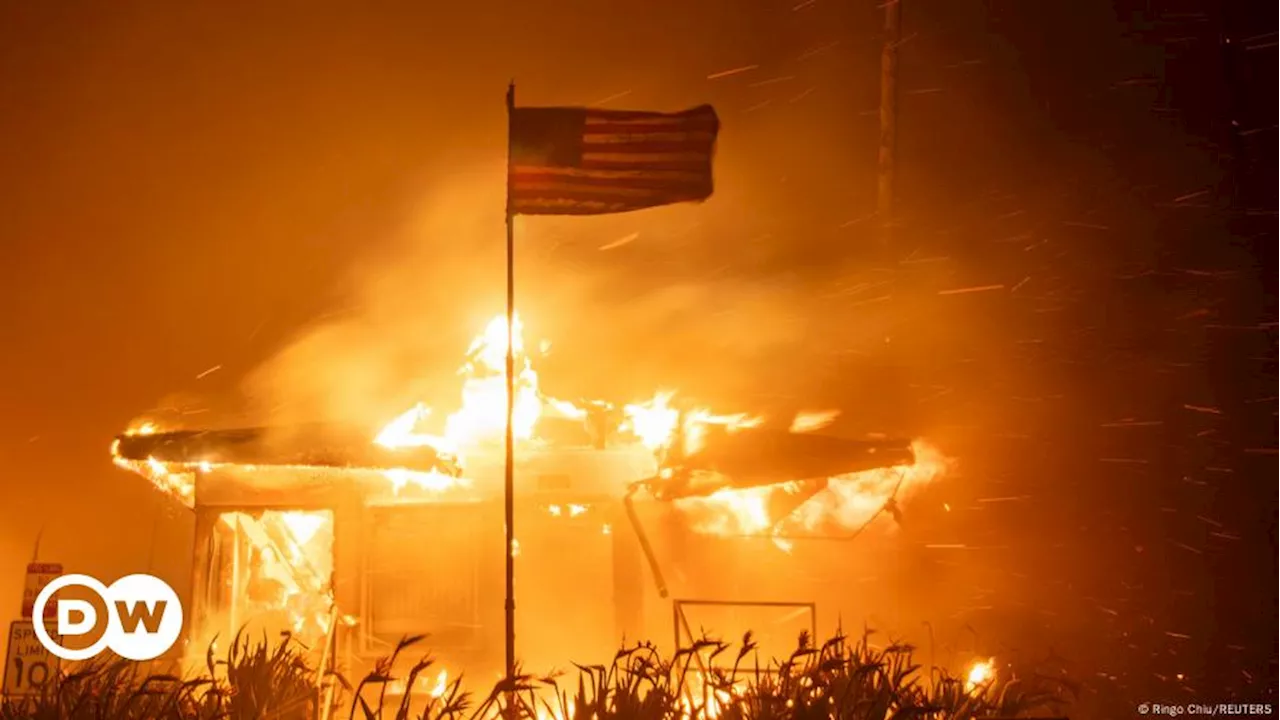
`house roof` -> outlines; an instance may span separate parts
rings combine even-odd
[[[115,454],[121,460],[137,462],[158,462],[167,465],[187,465],[212,464],[388,469],[394,468],[456,475],[460,471],[453,458],[430,447],[391,449],[375,444],[370,433],[363,428],[329,425],[299,425],[301,426],[190,430],[144,434],[127,434],[116,437]]]

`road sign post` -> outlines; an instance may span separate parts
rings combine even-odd
[[[56,677],[60,661],[45,648],[36,636],[32,622],[28,620],[13,621],[10,627],[3,676],[2,693],[4,697],[23,697],[40,694],[46,684]]]

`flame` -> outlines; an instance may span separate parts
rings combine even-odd
[[[380,431],[373,442],[389,449],[398,449],[418,447],[430,447],[443,451],[448,444],[445,438],[416,431],[418,426],[431,413],[430,409],[419,403],[393,420]]]
[[[483,332],[473,340],[467,352],[467,361],[460,371],[464,378],[460,408],[446,418],[443,436],[426,433],[419,430],[431,411],[420,403],[403,413],[382,429],[375,439],[376,444],[393,449],[428,446],[461,457],[463,451],[477,445],[502,439],[506,430],[507,394],[505,372],[508,327],[505,316],[499,316],[488,323]],[[513,434],[518,441],[533,438],[535,424],[543,411],[543,399],[539,396],[537,375],[524,351],[523,326],[517,315],[511,327],[515,366],[515,400],[513,412]],[[560,413],[576,409],[571,404],[557,401]]]
[[[410,688],[406,679],[396,679],[386,682],[386,692],[394,697],[410,694],[414,695],[424,694],[436,699],[442,698],[449,694],[454,686],[458,683],[457,679],[450,680],[448,669],[443,669],[433,677],[423,674],[416,677],[412,688]]]
[[[792,532],[813,532],[833,526],[848,531],[857,530],[876,518],[890,500],[905,501],[947,471],[949,461],[937,450],[923,441],[913,442],[914,464],[876,469],[829,478],[827,488],[793,510],[784,518],[770,516],[769,500],[774,492],[796,492],[802,489],[802,484],[794,482],[779,485],[738,489],[724,488],[706,497],[686,498],[676,501],[676,505],[691,522],[695,531],[722,536],[771,534],[776,535]],[[775,544],[785,551],[791,547],[775,538]]]
[[[143,436],[155,434],[158,430],[158,427],[155,423],[149,422],[143,422],[135,427],[132,427],[126,430],[125,434],[131,436]]]
[[[508,342],[508,325],[504,316],[492,320],[481,335],[474,340],[468,351],[468,363],[461,369],[465,377],[462,393],[462,408],[448,417],[445,436],[448,440],[460,447],[479,442],[503,438],[506,430],[507,397],[505,367]],[[532,437],[534,428],[542,410],[542,402],[538,395],[537,376],[524,352],[523,327],[519,317],[515,316],[510,328],[511,342],[515,363],[515,398],[512,422],[515,439],[526,440]]]
[[[996,674],[994,663],[994,658],[988,658],[987,660],[975,662],[970,668],[967,674],[965,684],[965,689],[966,693],[972,693],[977,690],[983,690],[993,682]]]
[[[441,670],[437,677],[435,684],[430,691],[430,695],[435,698],[440,698],[447,692],[448,686],[448,675],[447,670]]]
[[[813,530],[824,524],[833,524],[846,528],[855,528],[870,520],[873,515],[881,510],[887,500],[907,501],[924,487],[945,474],[950,466],[948,459],[936,448],[923,441],[918,440],[911,444],[916,461],[910,465],[881,468],[831,478],[826,492],[819,496],[824,501],[816,503],[811,501],[797,509],[793,517],[804,529]]]
[[[829,425],[841,414],[839,410],[828,410],[826,411],[802,411],[796,415],[790,427],[789,431],[793,433],[800,433],[813,432]]]
[[[574,697],[565,697],[562,702],[564,703],[563,707],[545,702],[537,707],[535,715],[536,720],[573,720],[576,716],[576,703]],[[550,702],[556,702],[556,698],[552,697]]]
[[[546,404],[556,413],[568,419],[580,420],[584,420],[588,417],[588,412],[585,408],[580,408],[570,402],[549,397],[545,399]]]
[[[460,405],[441,421],[421,402],[397,415],[374,436],[373,443],[390,451],[429,447],[456,460],[465,469],[465,456],[504,439],[507,426],[506,358],[509,339],[514,361],[513,438],[518,441],[537,440],[537,421],[546,415],[586,421],[588,409],[540,394],[537,375],[526,352],[521,319],[493,318],[468,347],[463,367]],[[806,484],[794,482],[742,489],[722,489],[709,496],[679,499],[675,503],[696,531],[721,535],[768,534],[781,551],[790,552],[793,545],[785,534],[798,530],[861,529],[895,501],[906,499],[947,471],[948,461],[934,448],[920,441],[913,444],[913,464],[830,477],[825,488],[779,518],[772,515],[774,492],[801,492]],[[662,390],[645,401],[623,406],[618,431],[630,435],[639,446],[658,452],[694,454],[703,448],[710,428],[731,432],[761,425],[763,418],[743,413],[725,415],[704,407],[676,407],[674,391]],[[270,512],[257,519],[237,514],[240,523],[273,524],[293,541],[276,552],[281,565],[301,564],[309,547],[323,538],[332,543],[332,521],[308,512]],[[218,467],[208,462],[165,463],[153,458],[135,462],[118,457],[118,441],[111,449],[116,463],[149,478],[156,486],[192,503],[195,490],[194,474]],[[698,675],[681,693],[684,717],[716,718],[738,700],[739,688],[717,688]],[[295,585],[281,596],[278,607],[290,611],[294,632],[322,627],[327,634],[334,618],[350,626],[359,622],[351,615],[315,617],[314,603],[299,603],[306,592],[324,598],[320,590]],[[380,471],[394,492],[412,487],[431,492],[443,492],[472,484],[469,479],[396,467]],[[792,433],[813,432],[834,422],[839,410],[797,412],[789,427]],[[984,688],[995,679],[994,660],[974,664],[967,674],[966,692]],[[450,690],[448,672],[442,670],[436,678],[420,677],[421,690],[439,698]],[[591,511],[585,504],[547,505],[549,515],[573,519]],[[128,430],[126,435],[149,435],[159,431],[154,423],[144,422]],[[562,711],[540,708],[538,717],[561,718]],[[520,556],[520,541],[512,539],[511,555]],[[600,524],[602,535],[614,532],[609,523]]]
[[[679,697],[680,717],[692,720],[715,720],[737,703],[749,688],[747,678],[738,678],[728,687],[719,686],[708,679],[704,670],[692,670],[685,679],[685,685]]]
[[[537,423],[544,414],[586,420],[588,411],[572,403],[543,396],[525,347],[522,320],[516,315],[509,326],[504,314],[489,321],[467,349],[459,407],[434,428],[428,427],[435,416],[424,404],[415,404],[391,420],[372,439],[377,445],[392,450],[429,447],[455,460],[463,469],[463,478],[399,468],[381,471],[395,493],[411,487],[436,494],[472,485],[466,477],[466,456],[505,438],[507,416],[506,360],[509,333],[516,375],[512,430],[515,441],[536,440]],[[787,532],[861,528],[886,509],[896,514],[896,502],[910,498],[917,490],[945,473],[948,461],[935,449],[921,442],[914,443],[915,463],[830,477],[825,488],[797,506],[790,504],[785,518],[772,516],[776,492],[800,492],[805,485],[794,482],[754,488],[720,490],[706,497],[680,499],[675,503],[698,532],[722,535],[772,535],[779,549],[790,551]],[[743,413],[723,414],[704,407],[677,408],[674,390],[661,390],[645,401],[624,405],[618,430],[642,446],[658,453],[696,454],[704,447],[709,429],[715,426],[729,432],[761,425],[763,418]],[[214,468],[209,463],[169,464],[150,459],[141,463],[117,459],[118,464],[145,475],[161,488],[190,501],[194,496],[194,473]],[[836,410],[798,412],[790,425],[791,432],[810,432],[830,424],[840,414]],[[553,515],[575,517],[587,511],[585,506],[566,505],[546,508]],[[128,432],[145,435],[158,430],[153,423],[141,423]]]
[[[398,494],[405,488],[411,486],[430,493],[441,493],[470,486],[470,481],[465,478],[458,478],[434,471],[423,472],[397,468],[382,470],[382,475],[388,480],[394,493]]]
[[[505,316],[498,316],[489,322],[468,348],[466,362],[459,372],[464,378],[459,409],[445,419],[443,434],[428,433],[422,429],[431,414],[431,409],[420,403],[402,413],[381,429],[374,439],[376,444],[392,450],[419,447],[430,447],[457,460],[465,466],[465,455],[479,446],[504,439],[506,430],[507,394],[505,368],[508,343],[508,326]],[[523,328],[519,316],[515,316],[510,327],[516,374],[514,385],[515,397],[512,420],[514,440],[523,441],[532,439],[537,421],[542,414],[544,401],[538,391],[538,377],[524,351]],[[409,485],[433,492],[445,491],[470,484],[467,480],[454,478],[442,474],[390,470],[385,473],[396,494]],[[586,417],[586,412],[567,402],[547,399],[557,413],[570,417]]]
[[[674,395],[672,391],[660,391],[649,401],[643,403],[629,404],[624,407],[624,415],[626,419],[623,429],[632,433],[647,447],[654,450],[666,447],[671,442],[679,423],[679,412],[670,406],[670,402]]]
[[[590,509],[590,505],[576,504],[571,504],[565,505],[553,504],[546,507],[547,512],[554,517],[568,517],[572,518],[577,517],[585,513]]]
[[[716,414],[706,408],[695,408],[683,413],[671,405],[675,393],[671,391],[659,391],[651,400],[624,406],[625,421],[621,429],[630,433],[648,448],[655,450],[671,449],[679,439],[681,443],[678,449],[687,454],[694,454],[704,446],[707,425],[720,425],[731,431],[759,426],[764,418],[740,413],[729,415]]]
[[[281,522],[287,529],[294,541],[300,545],[307,545],[328,522],[324,516],[314,513],[294,511],[281,513],[279,517]]]
[[[759,426],[763,422],[763,418],[758,416],[750,416],[743,413],[728,415],[717,415],[706,409],[701,408],[688,412],[684,419],[682,427],[683,433],[683,452],[687,455],[692,455],[702,450],[705,444],[706,432],[709,425],[720,425],[730,432]]]
[[[324,646],[335,619],[348,623],[349,616],[334,617],[330,584],[332,570],[333,516],[330,511],[283,511],[267,510],[259,513],[223,512],[218,515],[220,531],[233,537],[219,563],[219,572],[225,572],[231,603],[221,611],[207,616],[191,628],[191,654],[183,659],[188,667],[201,667],[206,661],[205,650],[216,637],[227,637],[250,625],[250,631],[289,632],[306,647],[314,649]]]
[[[758,534],[771,529],[775,521],[769,516],[768,499],[772,492],[772,487],[755,487],[742,489],[722,489],[706,497],[692,497],[678,500],[675,505],[693,519],[695,531],[703,533],[719,535]]]
[[[187,468],[170,468],[152,456],[143,461],[129,460],[118,455],[119,440],[112,442],[111,451],[114,464],[121,468],[145,477],[158,489],[178,499],[189,507],[194,506],[195,492],[195,482],[194,473]]]

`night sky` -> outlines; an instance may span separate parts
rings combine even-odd
[[[505,84],[514,77],[519,104],[675,110],[711,102],[722,118],[715,195],[706,203],[601,218],[520,220],[518,301],[532,335],[553,341],[540,370],[552,395],[630,400],[672,386],[728,410],[786,413],[810,407],[844,409],[839,432],[922,435],[957,459],[957,471],[922,498],[904,535],[930,614],[972,629],[994,653],[1059,654],[1089,687],[1078,715],[1125,712],[1140,700],[1275,700],[1277,643],[1276,116],[1276,10],[1208,0],[903,0],[897,227],[892,248],[877,246],[874,213],[880,11],[872,0],[664,0],[459,3],[3,3],[0,7],[0,409],[0,594],[18,615],[23,567],[42,528],[41,558],[108,577],[151,569],[185,588],[191,527],[186,511],[110,464],[109,441],[144,412],[186,426],[335,419],[376,424],[416,401],[450,399],[466,340],[501,309]],[[973,550],[940,562],[927,543],[967,543]]]

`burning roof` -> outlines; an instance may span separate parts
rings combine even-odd
[[[689,451],[672,453],[664,463],[670,479],[659,490],[660,495],[670,497],[707,495],[721,488],[745,488],[776,485],[797,481],[822,480],[837,476],[889,467],[908,466],[916,461],[910,440],[882,440],[860,441],[824,435],[798,434],[753,427],[739,429],[723,426],[712,426],[704,430],[697,447]]]
[[[712,532],[761,531],[776,527],[784,516],[800,517],[807,528],[829,522],[852,526],[865,514],[877,515],[887,501],[933,479],[944,468],[939,455],[917,441],[883,439],[860,441],[814,433],[837,415],[831,412],[798,415],[787,430],[768,429],[760,416],[721,415],[702,408],[677,407],[672,392],[660,392],[648,401],[623,405],[600,402],[571,403],[544,395],[526,353],[517,318],[514,331],[516,358],[515,436],[518,456],[541,455],[562,450],[627,450],[651,457],[651,476],[643,483],[658,499],[673,500]],[[465,485],[474,473],[487,473],[505,430],[506,410],[505,360],[507,331],[504,317],[491,322],[467,351],[460,408],[437,423],[426,406],[413,406],[378,431],[329,425],[160,432],[146,424],[117,438],[113,450],[116,462],[147,477],[164,489],[193,503],[195,474],[222,468],[273,467],[383,474],[396,492],[409,485],[433,491]],[[636,479],[634,463],[624,474]]]
[[[197,430],[125,434],[117,438],[114,453],[121,461],[159,463],[171,468],[183,467],[204,468],[225,465],[274,465],[310,467],[386,469],[393,468],[458,476],[462,472],[455,458],[428,445],[392,449],[370,441],[367,433],[354,428],[325,425],[311,425],[285,428],[268,427],[216,430]]]

